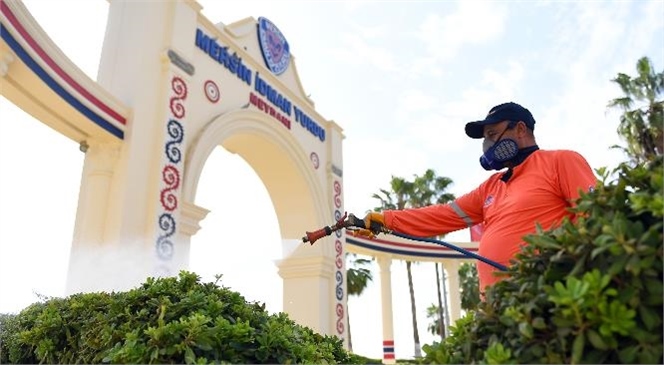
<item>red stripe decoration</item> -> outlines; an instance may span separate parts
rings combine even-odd
[[[41,47],[32,37],[14,15],[6,4],[4,0],[0,0],[0,10],[7,18],[12,25],[20,34],[28,44],[44,61],[57,74],[73,88],[93,104],[123,125],[126,125],[126,119],[121,115],[106,105],[85,89],[67,74]]]
[[[384,340],[383,343],[383,359],[395,359],[394,350],[394,340]]]

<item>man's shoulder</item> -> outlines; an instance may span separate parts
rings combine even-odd
[[[580,158],[586,160],[579,152],[573,150],[565,149],[558,149],[556,150],[538,150],[537,154],[540,158],[553,159],[568,159],[570,158],[575,159]]]

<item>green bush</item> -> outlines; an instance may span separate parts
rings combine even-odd
[[[0,362],[5,363],[270,363],[357,363],[358,357],[351,355],[343,348],[341,340],[333,336],[323,336],[308,328],[296,324],[284,313],[269,315],[262,304],[248,302],[239,294],[214,283],[200,283],[200,277],[192,273],[181,272],[178,278],[149,279],[139,287],[128,292],[79,294],[31,305],[16,316],[2,317],[0,339]]]
[[[609,183],[607,170],[599,170],[602,180],[593,191],[581,197],[575,210],[579,215],[576,222],[565,221],[560,228],[525,237],[529,244],[517,257],[518,261],[509,270],[506,278],[488,290],[485,302],[480,303],[477,309],[458,321],[445,341],[424,346],[426,363],[663,363],[662,332],[663,298],[662,261],[664,202],[662,156],[646,165],[634,166],[624,163],[613,171],[615,179]]]

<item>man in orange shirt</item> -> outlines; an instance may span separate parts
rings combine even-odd
[[[470,138],[478,139],[483,138],[483,154],[480,158],[480,165],[487,170],[506,170],[495,173],[475,189],[447,204],[439,204],[416,209],[386,210],[381,213],[371,212],[364,219],[366,227],[370,228],[376,224],[382,225],[389,229],[414,236],[431,237],[470,227],[479,223],[484,223],[484,232],[480,241],[478,254],[506,267],[524,243],[522,237],[536,232],[537,224],[546,230],[557,227],[565,217],[573,218],[568,209],[580,195],[580,191],[593,189],[597,181],[589,164],[579,153],[567,150],[540,150],[536,143],[534,135],[535,120],[529,110],[516,103],[510,102],[493,107],[484,120],[467,123],[464,130]],[[483,262],[477,261],[481,292],[501,278],[494,275],[495,268]]]

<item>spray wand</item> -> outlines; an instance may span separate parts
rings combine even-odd
[[[406,234],[391,230],[376,222],[371,222],[371,228],[367,230],[364,220],[357,217],[352,213],[349,215],[345,212],[343,216],[334,224],[330,226],[326,226],[318,230],[311,232],[306,232],[306,236],[301,238],[304,243],[308,242],[312,245],[320,238],[327,236],[340,229],[344,228],[357,231],[362,235],[367,236],[373,236],[380,233],[390,234],[407,239],[432,243],[444,246],[460,253],[467,257],[477,259],[502,271],[507,271],[507,267],[494,261],[472,252],[447,242],[429,238],[419,237]]]

